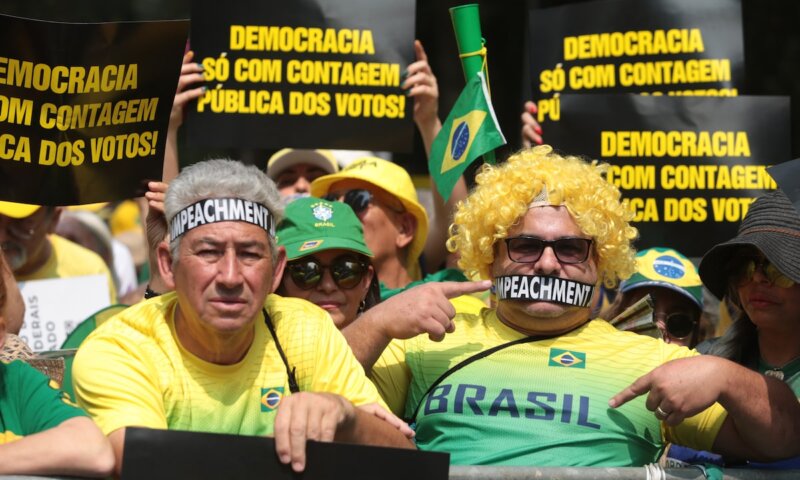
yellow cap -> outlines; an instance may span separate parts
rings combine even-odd
[[[138,204],[133,200],[125,200],[118,205],[111,214],[109,221],[109,225],[112,235],[116,236],[124,232],[130,231],[141,232],[142,228],[140,221],[140,213]]]
[[[99,202],[101,203],[96,203],[80,205],[76,205],[68,206],[67,209],[73,211],[78,211],[82,210],[91,212],[96,213],[98,212],[108,205],[108,202]]]
[[[417,219],[417,229],[409,249],[409,253],[406,267],[413,272],[424,247],[428,230],[428,217],[424,208],[419,202],[416,190],[411,178],[405,169],[389,161],[374,157],[364,157],[356,160],[339,172],[317,178],[311,185],[311,196],[322,197],[327,194],[334,183],[348,179],[360,180],[377,186],[400,200],[406,210]]]
[[[39,205],[26,204],[0,201],[0,215],[4,215],[16,219],[29,217],[37,211],[40,207]]]
[[[339,170],[338,164],[332,153],[328,150],[316,149],[318,150],[309,150],[285,148],[273,154],[268,161],[266,172],[271,179],[275,180],[279,174],[288,168],[297,164],[309,164],[317,167],[328,173],[333,173]]]

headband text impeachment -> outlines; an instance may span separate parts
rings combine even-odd
[[[173,217],[170,227],[170,240],[173,241],[191,229],[208,224],[227,221],[240,221],[249,223],[263,228],[271,238],[275,236],[275,225],[274,218],[266,206],[258,203],[237,198],[209,198],[194,203],[181,210]]]

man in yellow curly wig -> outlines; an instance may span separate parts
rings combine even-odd
[[[484,165],[476,178],[477,186],[457,211],[448,247],[461,255],[461,268],[493,282],[496,308],[483,310],[479,315],[456,314],[454,331],[437,344],[424,335],[391,344],[372,368],[372,378],[391,407],[414,425],[419,449],[450,452],[453,464],[565,466],[635,466],[657,461],[667,440],[743,458],[776,458],[798,453],[798,402],[786,386],[720,358],[697,356],[695,351],[616,329],[601,319],[590,320],[590,301],[600,281],[610,286],[635,272],[633,241],[638,232],[628,224],[633,214],[620,199],[620,192],[603,178],[607,166],[555,154],[548,145],[518,152],[500,166]]]

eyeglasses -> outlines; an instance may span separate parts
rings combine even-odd
[[[329,270],[334,281],[339,288],[348,290],[357,286],[361,281],[368,270],[368,263],[352,255],[342,255],[337,257],[327,266],[321,264],[317,258],[311,256],[292,261],[287,264],[291,278],[297,287],[303,290],[310,290],[318,286],[322,280],[325,268]]]
[[[792,287],[795,283],[793,280],[786,276],[764,257],[740,257],[732,261],[730,277],[733,283],[737,287],[741,287],[752,281],[756,270],[760,271],[768,281],[772,285],[782,288],[787,288]]]
[[[375,195],[371,191],[364,189],[353,189],[345,192],[329,193],[322,198],[331,201],[341,201],[350,206],[357,215],[359,215],[366,210],[371,203],[376,203],[380,202],[392,211],[396,213],[404,213],[403,207],[392,206],[386,202],[379,201]]]
[[[576,237],[567,237],[554,240],[544,240],[539,238],[528,236],[520,236],[505,239],[509,259],[514,262],[519,263],[533,263],[539,260],[546,247],[551,247],[558,261],[564,264],[577,264],[585,262],[587,260],[593,241],[591,239]]]
[[[694,332],[697,321],[693,316],[688,313],[682,312],[676,312],[670,314],[658,313],[654,314],[654,318],[664,318],[664,323],[667,334],[673,339],[680,340],[687,338]]]

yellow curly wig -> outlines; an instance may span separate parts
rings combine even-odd
[[[506,237],[509,229],[526,213],[532,200],[546,186],[551,204],[564,204],[582,231],[594,239],[598,271],[606,286],[614,287],[619,280],[627,278],[635,272],[635,251],[630,243],[638,236],[637,230],[629,224],[634,214],[621,200],[619,190],[604,179],[608,164],[589,163],[578,157],[557,155],[548,144],[517,152],[501,165],[483,165],[476,177],[476,186],[465,201],[459,203],[447,243],[448,250],[460,254],[459,266],[470,275],[486,279],[490,278],[491,266],[494,260],[496,242]]]

